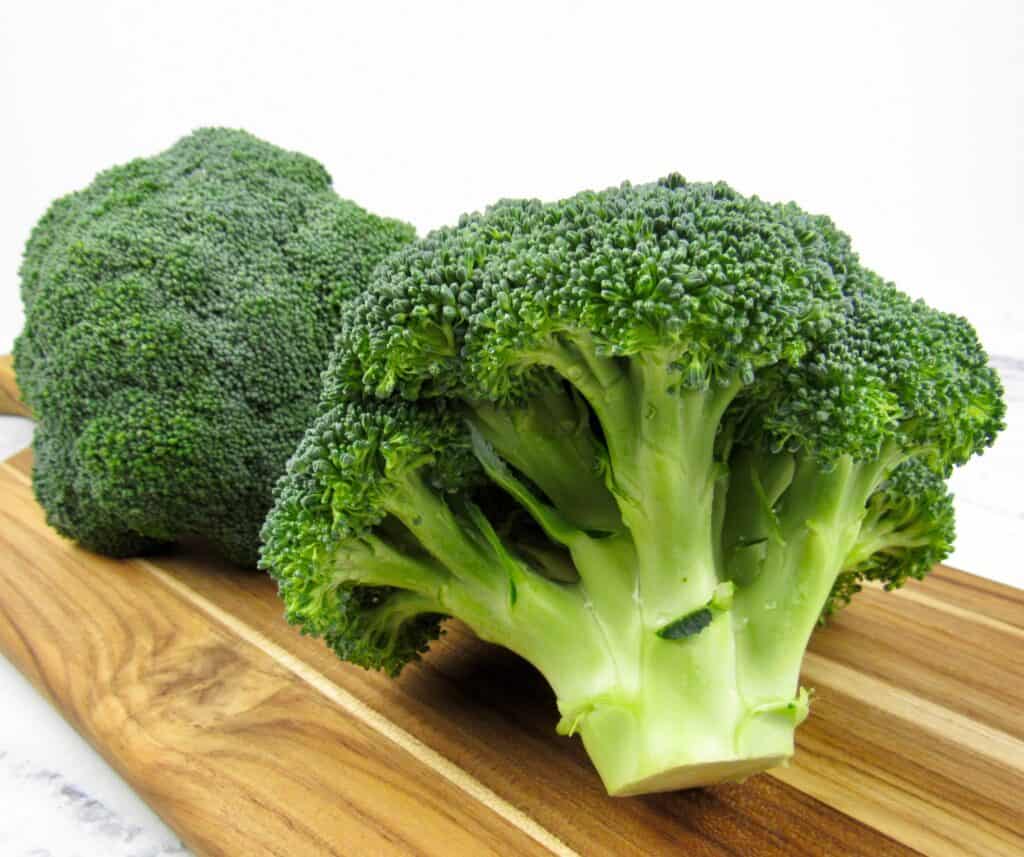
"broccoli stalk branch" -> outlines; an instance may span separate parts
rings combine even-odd
[[[740,627],[737,639],[743,668],[740,675],[741,690],[752,703],[796,692],[802,658],[809,639],[850,552],[860,535],[868,501],[893,465],[893,456],[885,454],[873,461],[855,462],[848,455],[827,466],[806,455],[796,455],[789,483],[774,502],[769,501],[764,489],[787,456],[765,457],[747,453],[734,459],[728,499],[731,520],[727,521],[725,539],[733,544],[734,571],[737,583],[734,610]],[[754,510],[761,523],[752,527],[749,510]]]
[[[371,564],[365,573],[370,580],[414,590],[419,598],[431,597],[432,611],[456,616],[469,624],[481,638],[505,646],[534,663],[552,684],[572,697],[590,696],[609,681],[605,674],[610,668],[602,629],[593,622],[586,596],[578,588],[553,581],[537,573],[501,538],[485,514],[471,503],[458,512],[416,472],[404,476],[386,504],[429,556],[414,559],[390,546],[377,548],[382,556],[387,555],[388,574]],[[414,565],[423,569],[422,581],[407,579],[407,569],[415,577]]]

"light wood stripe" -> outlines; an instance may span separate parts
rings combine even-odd
[[[27,417],[31,417],[31,412],[27,405],[21,400],[14,372],[12,355],[0,355],[0,414],[13,415]]]
[[[131,563],[143,568],[176,594],[262,652],[356,718],[407,752],[412,756],[559,857],[582,857],[556,836],[468,773],[347,691],[246,624],[225,611],[150,562],[137,558]]]
[[[7,473],[13,476],[18,481],[25,485],[31,487],[31,478],[26,474],[22,472],[18,469],[12,466],[5,460],[0,466]]]
[[[812,652],[808,651],[803,661],[802,675],[813,683],[841,689],[843,693],[861,699],[870,700],[873,706],[884,710],[888,714],[907,721],[998,763],[1018,768],[1024,773],[1024,742],[1002,731],[970,718],[869,675]]]
[[[791,766],[777,769],[770,774],[773,778],[817,799],[887,834],[918,853],[935,857],[1021,857],[1019,837],[970,814],[956,814],[957,807],[940,798],[936,800],[925,783],[917,793],[892,788],[868,762],[859,765],[846,758],[834,760],[817,753],[811,764],[799,752]]]
[[[890,591],[887,595],[900,597],[937,611],[944,613],[962,621],[968,621],[1017,638],[1024,640],[1024,628],[1019,627],[995,618],[970,610],[963,608],[944,600],[930,596],[910,587],[903,587]],[[884,593],[884,585],[876,582],[866,582],[865,586]]]

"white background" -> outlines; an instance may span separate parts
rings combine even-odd
[[[1024,363],[1021,255],[1024,243],[1024,4],[1006,0],[963,2],[824,2],[568,3],[454,3],[80,2],[64,4],[34,0],[0,6],[0,352],[8,350],[21,324],[16,272],[24,239],[51,199],[88,183],[101,168],[162,150],[198,125],[232,125],[319,158],[332,172],[338,192],[379,213],[405,218],[424,232],[503,196],[562,197],[583,188],[649,180],[674,170],[694,179],[725,179],[741,191],[827,213],[852,235],[864,261],[910,293],[973,320],[1008,386],[1010,428],[994,450],[954,477],[961,533],[954,564],[1024,587],[1019,547],[1024,525]]]

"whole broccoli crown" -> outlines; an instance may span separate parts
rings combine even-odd
[[[807,713],[807,692],[795,690],[813,624],[848,600],[866,578],[894,588],[946,556],[953,537],[952,505],[943,481],[950,467],[992,441],[1004,413],[998,382],[968,324],[911,301],[858,263],[845,236],[825,218],[739,196],[724,185],[689,184],[672,176],[656,184],[583,193],[562,202],[506,201],[397,252],[379,267],[369,288],[349,304],[324,381],[318,420],[292,460],[264,530],[263,566],[277,579],[291,622],[321,637],[345,660],[395,673],[424,650],[447,614],[534,664],[556,691],[561,735],[579,733],[613,794],[704,781],[705,761],[776,759],[792,752],[790,729],[778,746],[779,726],[799,723]],[[679,758],[698,766],[676,779]]]
[[[205,128],[181,140],[164,153],[106,170],[87,188],[57,200],[37,224],[27,244],[21,274],[27,324],[14,349],[19,384],[42,426],[36,438],[36,490],[53,526],[65,534],[104,553],[131,554],[157,544],[198,537],[234,561],[251,565],[257,556],[259,526],[271,502],[273,485],[315,409],[319,384],[346,297],[365,288],[374,267],[387,254],[413,238],[411,226],[375,217],[333,193],[329,174],[313,159],[277,148],[241,131]]]
[[[659,183],[586,192],[561,202],[505,201],[480,214],[463,217],[457,227],[437,231],[383,265],[372,290],[356,301],[339,341],[340,351],[331,381],[338,387],[417,396],[422,388],[442,393],[456,386],[468,388],[474,396],[497,399],[517,390],[534,361],[534,353],[560,334],[589,333],[602,353],[618,356],[660,351],[676,364],[682,384],[695,387],[721,376],[752,377],[756,367],[801,357],[811,341],[828,330],[847,279],[858,271],[847,240],[826,218],[808,215],[792,204],[774,205],[739,195],[724,184],[695,184],[673,175]]]
[[[438,635],[438,617],[432,613],[383,631],[375,620],[398,590],[388,587],[338,580],[339,556],[353,556],[356,569],[367,570],[373,562],[374,549],[369,542],[375,530],[388,520],[394,530],[402,530],[388,515],[407,477],[421,478],[442,494],[457,491],[479,480],[479,469],[460,415],[441,400],[428,404],[365,401],[327,404],[304,437],[277,487],[275,504],[264,525],[261,564],[276,578],[289,622],[302,626],[303,632],[322,637],[347,661],[395,673]],[[386,537],[393,542],[397,538],[394,531]]]

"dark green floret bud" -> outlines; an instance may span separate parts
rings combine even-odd
[[[182,541],[200,541],[234,562],[251,566],[257,559],[259,529],[272,500],[273,485],[315,411],[320,379],[348,297],[365,288],[378,261],[414,238],[411,226],[375,216],[334,194],[328,172],[312,158],[278,148],[240,131],[203,128],[155,157],[138,159],[99,174],[89,187],[55,201],[38,223],[27,243],[21,273],[26,325],[14,348],[19,386],[39,422],[35,440],[35,491],[53,527],[95,551],[120,557]]]

